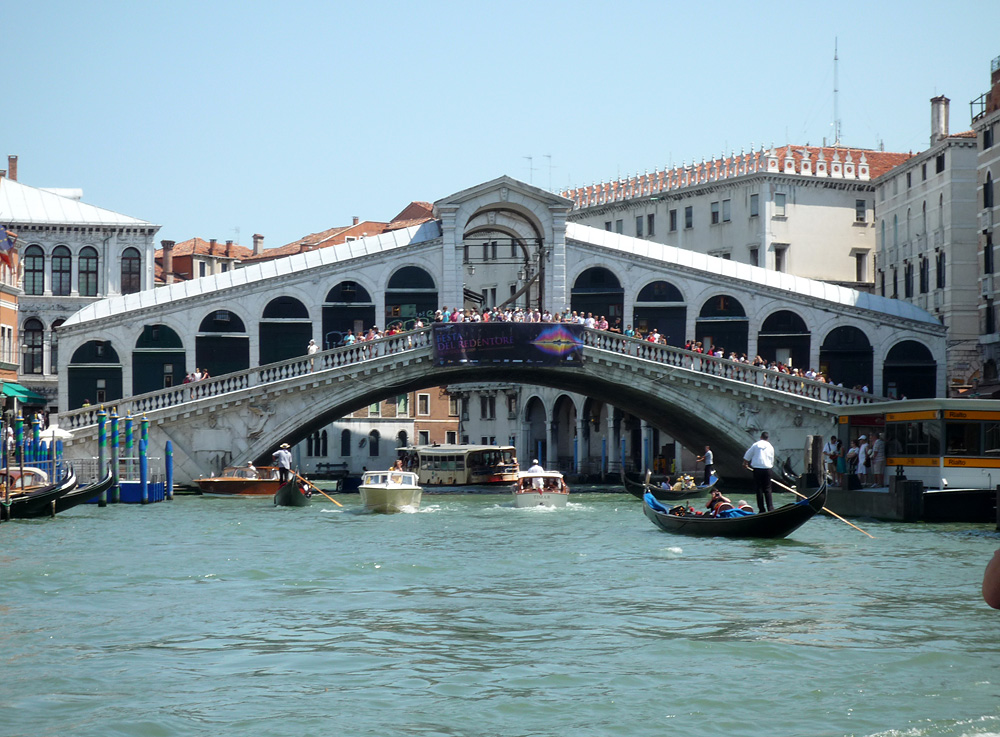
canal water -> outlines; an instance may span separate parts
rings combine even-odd
[[[856,520],[875,540],[828,516],[815,518],[784,541],[689,539],[660,532],[643,516],[639,500],[623,494],[578,492],[561,510],[515,509],[502,493],[426,493],[418,513],[384,516],[359,513],[358,495],[338,495],[344,509],[320,499],[307,508],[274,508],[269,499],[219,499],[189,496],[150,506],[85,506],[50,520],[0,524],[0,734],[5,737],[348,736],[630,737],[670,735],[955,737],[1000,735],[1000,612],[987,608],[980,596],[981,573],[1000,540],[991,526],[900,524]]]

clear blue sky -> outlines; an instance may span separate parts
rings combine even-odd
[[[819,144],[832,138],[835,37],[839,44],[839,115],[846,146],[920,151],[928,146],[931,97],[942,93],[951,99],[951,131],[970,129],[969,102],[989,89],[990,60],[1000,55],[1000,2],[729,2],[405,2],[55,2],[7,2],[0,14],[4,48],[0,169],[9,153],[19,155],[19,181],[37,187],[82,187],[86,202],[162,225],[159,239],[218,238],[250,246],[252,233],[263,233],[266,247],[280,246],[306,234],[361,219],[388,220],[412,200],[432,201],[506,173],[546,188],[565,188],[771,143]]]

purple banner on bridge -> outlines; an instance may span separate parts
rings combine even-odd
[[[583,326],[578,324],[558,323],[524,323],[502,322],[498,323],[434,323],[433,330],[436,363],[440,365],[469,364],[572,365],[581,365],[583,358]]]

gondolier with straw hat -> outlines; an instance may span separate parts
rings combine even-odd
[[[757,497],[758,509],[762,512],[771,511],[773,507],[771,485],[771,473],[774,463],[774,447],[768,442],[769,435],[766,431],[761,433],[760,439],[749,447],[744,456],[743,464],[745,468],[752,470]]]
[[[278,467],[279,473],[279,481],[283,484],[288,481],[291,475],[291,455],[288,443],[282,443],[277,451],[272,454],[274,461],[274,465]]]

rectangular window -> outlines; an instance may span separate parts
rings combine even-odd
[[[446,431],[445,436],[447,444],[456,444],[457,438],[457,431]]]
[[[911,188],[912,184],[912,172],[907,172],[906,175],[906,185],[907,189]]]
[[[759,217],[759,194],[750,194],[749,213],[750,217]]]
[[[430,394],[417,394],[418,404],[418,415],[423,415],[425,416],[430,414]]]
[[[867,211],[866,200],[862,199],[856,199],[856,222],[861,223],[866,222]]]
[[[945,169],[945,154],[943,153],[937,156],[935,160],[936,173],[942,173]]]
[[[655,214],[647,214],[647,227],[646,229],[647,235],[651,237],[655,235],[655,231],[654,227],[655,223]]]
[[[206,275],[206,263],[202,261],[200,262],[199,263],[199,276],[201,277],[205,277]]]
[[[926,162],[922,164],[922,181],[926,181],[927,177],[927,166]]]
[[[855,254],[856,264],[856,281],[862,283],[867,281],[867,253],[860,253]]]
[[[984,273],[991,274],[994,272],[994,254],[992,240],[992,233],[987,233],[984,245]]]
[[[221,269],[222,273],[224,273],[228,272],[229,267],[228,263],[225,262],[221,264]]]
[[[913,298],[913,265],[907,262],[904,267],[904,298]]]
[[[418,431],[418,444],[422,445],[426,445],[430,444],[429,431],[423,430]]]
[[[983,150],[990,149],[993,145],[993,126],[989,126],[984,129],[983,134]]]
[[[640,215],[635,218],[636,237],[642,238],[643,236],[644,217]]]
[[[605,221],[605,230],[609,232],[613,231],[612,230],[612,221]]]
[[[379,403],[374,403],[369,405],[368,414],[369,417],[381,417],[381,407]]]
[[[944,289],[946,281],[946,258],[944,252],[937,252],[936,265],[936,287],[939,289]]]
[[[409,417],[409,394],[403,394],[397,396],[396,403],[396,417]]]
[[[774,198],[774,217],[786,217],[786,195],[782,193],[775,193]]]
[[[996,330],[995,321],[994,300],[990,298],[986,298],[984,334],[989,335],[993,334]]]
[[[495,411],[496,407],[495,396],[491,395],[482,395],[480,398],[481,410],[480,419],[491,420],[495,419]]]
[[[775,257],[775,270],[782,273],[786,271],[787,265],[787,255],[788,245],[775,245],[774,251]]]
[[[622,218],[615,221],[615,232],[619,234],[623,234],[623,222]]]
[[[669,212],[669,232],[676,232],[678,228],[677,217],[677,210],[672,208]]]
[[[759,248],[755,247],[749,248],[749,254],[750,264],[753,266],[759,266]]]
[[[686,206],[684,211],[685,225],[685,229],[689,229],[693,228],[693,206]]]
[[[919,289],[921,294],[926,294],[929,290],[929,259],[921,257],[920,261],[919,284]]]
[[[722,222],[731,222],[731,199],[726,199],[722,201]]]
[[[456,417],[459,415],[459,401],[457,397],[451,396],[449,398],[449,408],[448,412],[449,416]]]
[[[718,224],[720,221],[720,203],[717,201],[711,203],[711,224]]]

